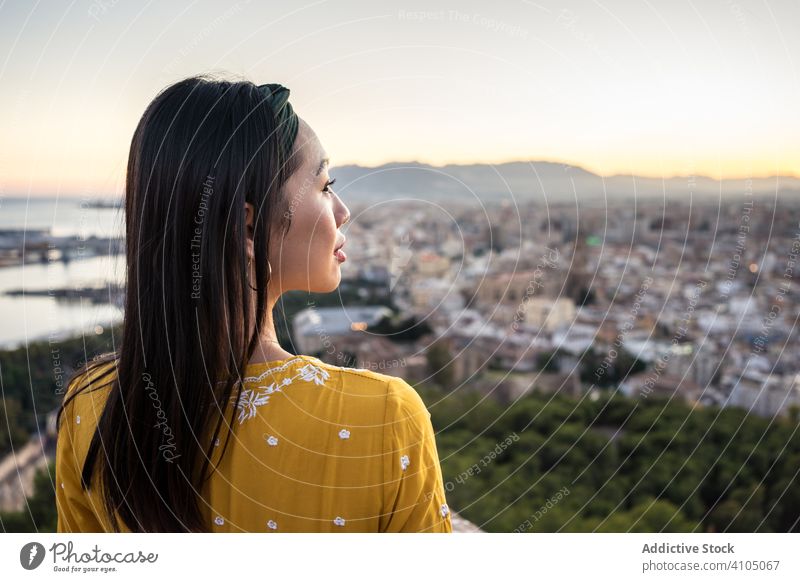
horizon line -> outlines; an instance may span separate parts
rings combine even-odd
[[[747,175],[732,176],[728,175],[717,178],[704,174],[673,174],[668,176],[632,173],[620,173],[604,174],[588,169],[580,164],[552,159],[541,159],[530,158],[526,159],[507,159],[502,161],[470,162],[453,162],[435,163],[416,160],[395,160],[369,165],[353,162],[332,165],[331,170],[351,166],[368,169],[374,169],[393,164],[423,165],[433,168],[442,168],[448,166],[497,166],[516,163],[545,163],[555,165],[569,166],[602,179],[623,178],[632,177],[653,180],[661,180],[686,179],[691,176],[698,180],[703,178],[719,182],[727,181],[752,180],[765,180],[782,178],[800,180],[800,175],[790,174]],[[123,196],[109,193],[85,192],[69,191],[61,193],[48,193],[30,188],[27,193],[0,193],[0,206],[3,198],[56,198],[60,196],[73,198],[84,197],[91,199],[102,198],[107,199],[122,198]]]

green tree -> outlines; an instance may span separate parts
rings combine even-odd
[[[450,351],[446,343],[442,340],[438,340],[429,347],[426,354],[428,370],[432,381],[441,387],[446,388],[452,388],[455,384],[455,374],[453,369],[452,358]]]
[[[676,506],[666,500],[654,500],[650,498],[645,498],[628,511],[618,511],[597,526],[596,532],[622,532],[643,533],[652,532],[675,533],[690,532],[697,524],[689,520],[680,512]]]
[[[13,397],[8,397],[0,401],[0,421],[5,425],[0,432],[0,457],[4,456],[12,450],[12,444],[17,447],[21,447],[28,439],[28,433],[22,426],[22,416],[21,407],[17,399]]]

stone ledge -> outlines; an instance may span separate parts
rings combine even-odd
[[[451,520],[453,533],[486,533],[477,526],[462,517],[455,512],[451,512]]]

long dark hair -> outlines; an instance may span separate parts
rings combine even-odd
[[[188,78],[170,86],[157,95],[139,121],[130,146],[125,195],[127,290],[121,341],[117,352],[105,354],[81,367],[71,380],[101,371],[93,382],[83,384],[61,404],[57,419],[75,396],[88,389],[94,390],[111,385],[82,469],[82,488],[89,490],[99,457],[98,475],[105,512],[114,531],[120,531],[118,517],[133,532],[208,531],[198,500],[226,411],[230,409],[229,427],[236,410],[227,404],[240,396],[243,372],[254,350],[267,308],[265,292],[257,294],[254,323],[250,318],[253,298],[247,275],[245,201],[254,206],[254,287],[266,291],[269,274],[267,266],[269,238],[289,226],[282,186],[300,164],[296,147],[290,155],[280,150],[276,118],[254,83],[218,80],[204,76]]]

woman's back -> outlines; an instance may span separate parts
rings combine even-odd
[[[227,448],[222,455],[228,430],[224,425],[212,457],[213,474],[203,485],[201,504],[210,532],[452,532],[430,415],[416,391],[403,380],[366,370],[335,367],[310,356],[297,356],[284,361],[248,365],[240,399],[228,405],[236,408]],[[58,531],[108,531],[97,489],[85,493],[80,487],[80,470],[109,387],[82,393],[65,409],[58,440],[56,473],[59,516]],[[173,457],[184,454],[166,444],[164,452]],[[231,416],[230,408],[224,412],[226,420]],[[170,429],[157,426],[152,430]]]

